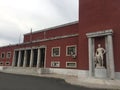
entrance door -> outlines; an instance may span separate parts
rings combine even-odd
[[[45,62],[45,48],[40,48],[40,67],[43,68],[44,68]]]

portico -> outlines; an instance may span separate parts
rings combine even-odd
[[[15,67],[32,67],[41,68],[45,68],[45,65],[46,61],[45,63],[46,59],[45,61],[46,57],[45,59],[46,53],[46,47],[44,46],[40,46],[42,47],[38,47],[26,48],[17,49],[14,51],[13,60],[12,66]]]

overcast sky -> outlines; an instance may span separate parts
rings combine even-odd
[[[40,30],[42,29],[51,27],[67,23],[75,21],[78,21],[78,0],[0,0],[0,46],[12,44],[18,43],[19,42],[19,38],[21,35],[21,41],[22,43],[23,35],[24,34],[30,32],[31,27],[33,30],[34,31]]]

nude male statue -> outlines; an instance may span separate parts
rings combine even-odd
[[[96,65],[100,67],[104,67],[103,63],[104,65],[103,56],[105,53],[105,49],[101,47],[101,44],[98,44],[98,48],[96,50],[95,56],[97,64],[96,62]]]

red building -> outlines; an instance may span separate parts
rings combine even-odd
[[[119,18],[120,14],[120,0],[80,0],[79,11],[79,22],[74,22],[63,25],[56,27],[46,29],[31,33],[25,34],[24,37],[24,42],[21,44],[13,45],[2,47],[0,49],[0,54],[1,56],[0,61],[0,65],[3,66],[24,67],[50,68],[51,72],[67,74],[74,75],[82,76],[99,77],[107,77],[112,79],[116,78],[120,78],[120,66],[119,62],[120,56],[119,54],[120,50],[120,39],[119,41],[120,33],[120,22]],[[103,56],[103,63],[102,68],[99,62],[95,63],[95,56],[98,44],[100,44],[102,48],[106,49],[105,50],[105,54]]]

